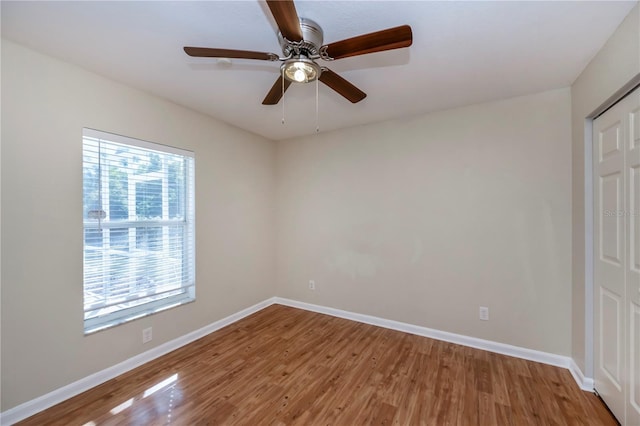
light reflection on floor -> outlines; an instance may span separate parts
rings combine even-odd
[[[176,373],[146,389],[142,394],[128,399],[112,408],[109,412],[99,416],[93,420],[86,423],[82,426],[97,426],[103,422],[110,422],[114,420],[114,416],[124,419],[135,420],[136,423],[141,422],[145,423],[146,418],[150,420],[155,418],[162,417],[163,412],[166,412],[167,420],[165,424],[170,424],[176,396],[181,397],[181,392],[175,388],[178,380],[178,374]],[[148,398],[154,395],[154,398]]]
[[[177,381],[178,375],[179,374],[174,374],[174,375],[162,381],[148,389],[144,392],[143,397],[144,398],[145,398],[153,394],[159,390],[172,384]]]

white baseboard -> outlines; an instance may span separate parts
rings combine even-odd
[[[39,412],[88,390],[133,369],[194,341],[254,313],[274,304],[275,298],[270,298],[187,334],[153,348],[113,366],[90,375],[72,383],[10,409],[0,414],[0,425],[10,425],[27,418]]]
[[[410,324],[342,310],[283,298],[275,297],[275,303],[306,310],[320,313],[408,333],[475,348],[537,362],[564,368],[569,370],[579,387],[583,390],[593,392],[593,379],[584,377],[583,373],[572,358],[497,342],[462,335]]]
[[[135,368],[194,341],[271,305],[278,304],[333,316],[448,342],[551,365],[568,369],[579,386],[583,390],[593,392],[594,387],[592,378],[585,378],[581,370],[572,358],[453,333],[381,318],[293,300],[279,297],[272,297],[190,333],[160,345],[136,356],[39,397],[19,405],[0,414],[0,425],[11,425],[105,382]]]
[[[585,391],[594,392],[594,388],[595,386],[593,378],[586,378],[581,370],[575,361],[571,358],[569,369],[574,379],[581,389]]]

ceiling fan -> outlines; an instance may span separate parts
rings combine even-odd
[[[261,60],[282,62],[280,75],[263,101],[263,105],[276,105],[292,82],[307,83],[317,79],[353,103],[359,102],[366,97],[365,93],[330,69],[319,65],[315,60],[320,59],[328,61],[354,56],[407,47],[412,44],[412,31],[410,26],[404,25],[358,36],[324,45],[322,28],[314,21],[304,18],[299,19],[293,0],[266,0],[267,4],[279,28],[278,38],[283,52],[283,56],[273,53],[227,49],[196,47],[184,47],[184,51],[190,56],[197,57],[232,58]]]

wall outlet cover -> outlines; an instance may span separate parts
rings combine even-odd
[[[146,343],[147,343],[152,340],[152,327],[148,327],[148,328],[143,329],[142,334],[142,340],[143,344]]]
[[[488,321],[489,319],[489,308],[487,307],[482,307],[482,305],[479,309],[479,316],[480,320]]]

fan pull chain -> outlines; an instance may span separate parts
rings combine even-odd
[[[282,85],[282,123],[284,126],[285,122],[285,104],[284,106],[285,100],[285,77],[284,66],[281,70],[282,76],[281,75]]]
[[[316,133],[319,133],[319,86],[319,82],[317,78],[316,80]]]

